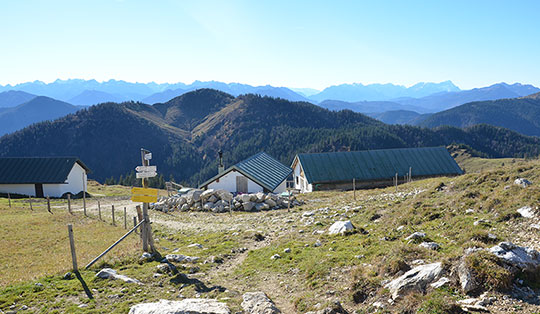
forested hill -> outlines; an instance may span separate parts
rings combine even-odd
[[[471,102],[451,109],[434,114],[419,123],[419,125],[429,127],[435,127],[443,125],[447,125],[459,127],[466,127],[477,124],[483,123],[502,127],[510,129],[526,135],[540,136],[540,93],[528,96],[517,98],[488,101]]]
[[[167,179],[172,175],[176,181],[196,184],[216,174],[217,166],[216,156],[219,149],[223,149],[226,167],[260,151],[265,151],[288,165],[296,153],[348,150],[447,145],[453,143],[463,143],[491,157],[537,155],[540,142],[540,138],[524,136],[509,130],[485,125],[464,129],[446,127],[433,130],[409,126],[390,126],[361,114],[348,111],[333,112],[305,102],[296,102],[254,95],[232,96],[215,90],[201,89],[178,97],[166,103],[153,105],[131,102],[118,104],[107,103],[84,109],[54,121],[35,124],[22,130],[0,138],[0,156],[59,156],[74,155],[80,157],[92,170],[91,177],[103,182],[106,178],[129,174],[140,162],[140,147],[153,151],[152,163],[158,165],[158,172]]]

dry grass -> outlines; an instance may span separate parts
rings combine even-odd
[[[80,267],[83,266],[126,232],[123,228],[115,227],[95,219],[85,218],[79,213],[75,215],[70,215],[65,212],[57,212],[52,215],[43,210],[30,211],[26,209],[10,209],[3,203],[0,207],[0,229],[3,235],[0,244],[0,286],[31,280],[49,275],[65,272],[71,270],[71,259],[67,229],[67,224],[73,224],[78,259]],[[137,251],[138,237],[129,237],[115,249],[105,259],[122,258]]]

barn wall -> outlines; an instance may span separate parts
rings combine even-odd
[[[21,195],[35,196],[35,185],[33,184],[0,184],[0,193],[20,194]]]
[[[217,179],[220,181],[215,180],[208,184],[207,189],[222,189],[228,191],[232,193],[236,193],[236,177],[244,175],[234,170],[233,170]],[[263,192],[264,188],[248,178],[247,177],[248,183],[248,192],[250,193]]]

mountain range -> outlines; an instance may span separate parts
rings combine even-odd
[[[437,127],[443,125],[447,125],[459,127],[467,127],[478,124],[487,124],[494,125],[510,129],[526,135],[540,136],[540,92],[532,95],[524,97],[509,99],[502,99],[487,101],[472,102],[433,114],[423,119],[418,120],[415,124],[426,127]]]
[[[32,95],[32,99],[14,107],[0,108],[0,136],[13,132],[35,123],[47,120],[53,120],[75,112],[81,108],[64,102],[53,99],[48,97]],[[26,94],[25,97],[30,94]]]
[[[138,102],[106,103],[86,108],[53,121],[41,122],[0,138],[0,156],[49,156],[74,155],[80,157],[92,170],[91,177],[102,181],[110,177],[128,176],[140,162],[140,147],[153,151],[152,163],[157,165],[158,172],[168,178],[195,185],[216,174],[217,168],[217,150],[224,150],[225,165],[231,165],[263,150],[288,165],[296,153],[371,149],[397,147],[440,146],[455,143],[463,143],[490,157],[538,155],[540,146],[540,138],[521,135],[507,129],[485,125],[478,125],[464,129],[449,127],[430,129],[410,126],[388,125],[359,113],[347,110],[334,112],[306,102],[293,102],[283,99],[267,97],[252,94],[236,96],[210,89],[201,89],[181,95],[167,102],[150,105]]]

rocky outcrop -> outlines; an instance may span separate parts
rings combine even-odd
[[[243,301],[241,305],[244,310],[244,313],[249,314],[271,314],[282,313],[275,305],[271,299],[263,292],[248,292],[243,295]]]
[[[396,299],[412,291],[425,292],[426,287],[431,283],[438,279],[442,274],[444,270],[441,263],[433,263],[415,267],[396,279],[394,279],[384,287],[389,289],[393,299]]]
[[[540,253],[533,249],[525,247],[517,246],[510,242],[502,242],[488,250],[495,255],[500,258],[508,264],[521,270],[534,269],[540,266]]]
[[[355,228],[352,224],[350,220],[346,220],[348,221],[338,221],[331,225],[328,231],[329,234],[344,234],[347,232],[351,232]]]
[[[161,197],[158,202],[152,204],[151,208],[164,212],[168,212],[178,210],[184,211],[195,210],[209,211],[217,213],[228,212],[232,210],[237,211],[258,211],[279,209],[288,207],[289,197],[271,193],[266,194],[261,192],[253,194],[242,194],[235,197],[230,192],[223,190],[215,190],[211,189],[205,190],[197,190],[195,189],[184,195],[177,194],[169,197]],[[290,207],[301,205],[302,203],[296,200],[295,196],[291,196],[291,202]]]
[[[135,305],[130,308],[129,314],[230,314],[230,310],[225,303],[221,303],[214,299],[186,299],[179,301],[160,300],[159,302],[149,303],[143,303]]]

